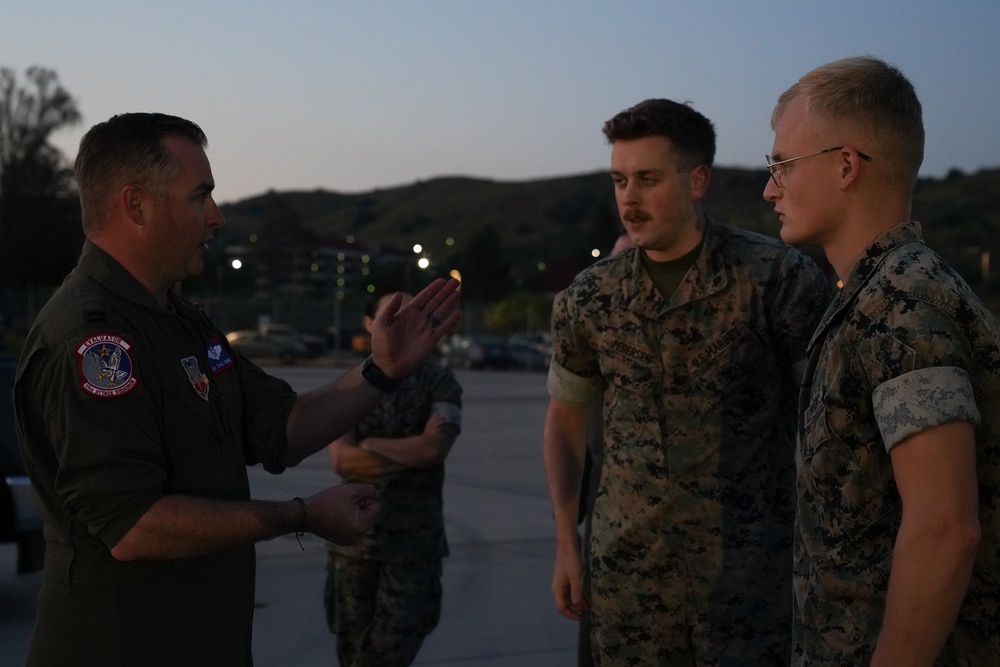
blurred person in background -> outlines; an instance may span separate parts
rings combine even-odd
[[[439,624],[442,599],[442,560],[448,553],[443,514],[444,462],[461,430],[462,389],[452,371],[432,356],[351,430],[328,447],[332,468],[346,483],[371,484],[377,489],[382,510],[371,530],[354,545],[330,543],[324,597],[328,625],[337,638],[338,660],[342,667],[401,667],[412,664],[426,636]],[[371,333],[380,313],[394,302],[393,292],[381,292],[368,299],[363,325]],[[402,294],[404,305],[413,297]]]
[[[727,227],[708,217],[700,206],[710,184],[716,137],[710,121],[686,104],[651,98],[607,121],[603,132],[612,145],[611,174],[622,224],[634,245],[583,270],[555,300],[552,319],[553,358],[548,379],[550,402],[544,433],[544,459],[556,525],[556,549],[552,588],[556,606],[574,620],[589,609],[593,658],[597,665],[786,665],[790,654],[791,548],[795,412],[807,342],[828,301],[830,287],[812,260],[779,240]],[[595,400],[603,409],[604,456],[593,511],[588,560],[584,562],[577,528],[588,411]]]

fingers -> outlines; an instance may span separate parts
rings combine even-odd
[[[553,574],[552,590],[555,603],[559,612],[568,618],[575,620],[580,620],[584,605],[581,582],[556,564]]]
[[[402,301],[402,293],[396,291],[392,296],[376,313],[375,321],[381,324],[391,322],[400,308]]]
[[[446,314],[450,317],[451,315],[456,314],[461,294],[458,290],[460,284],[457,280],[453,280],[454,286],[450,291],[446,288],[439,292],[438,296],[444,296],[437,304],[433,301],[428,307],[432,313]]]
[[[554,583],[553,588],[555,603],[559,612],[568,618],[575,620],[580,620],[581,616],[579,605],[573,603],[570,593],[570,587],[567,585],[558,585]]]
[[[430,416],[426,422],[425,421],[424,435],[437,435],[443,426],[447,423],[444,417],[438,414],[435,414]]]
[[[456,306],[460,297],[459,287],[461,283],[455,279],[436,279],[416,296],[407,306],[428,314],[435,314],[438,318],[443,320],[442,314],[451,312]]]
[[[333,542],[344,545],[356,543],[373,524],[381,509],[377,491],[374,486],[365,484],[343,484],[324,490],[307,499],[312,532],[318,536]]]
[[[452,330],[462,317],[458,307],[461,295],[458,289],[461,284],[458,280],[452,279],[446,281],[442,279],[437,279],[399,311],[399,315],[407,313],[416,327],[425,333],[430,333],[434,339],[438,340]]]
[[[375,487],[370,484],[347,484],[343,486],[350,490],[350,494],[353,502],[358,503],[373,501],[378,501],[378,493]]]
[[[586,605],[583,594],[582,583],[580,580],[575,580],[571,582],[570,590],[571,606],[573,611],[576,615],[578,619]]]
[[[439,341],[453,329],[458,323],[461,318],[461,312],[455,311],[432,327],[429,329],[434,341]]]
[[[433,295],[443,287],[446,281],[442,278],[437,278],[416,294],[408,305],[410,307],[414,307],[418,309],[423,309],[430,300]]]

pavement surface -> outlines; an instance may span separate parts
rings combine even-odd
[[[517,371],[456,371],[464,390],[463,431],[446,461],[445,516],[451,555],[444,561],[442,618],[438,628],[426,640],[414,665],[498,667],[552,667],[576,665],[577,624],[556,612],[550,591],[554,535],[541,455],[541,439],[547,403],[544,373]],[[336,665],[335,638],[326,628],[322,600],[326,551],[324,541],[307,534],[300,548],[293,535],[257,544],[257,605],[254,628],[254,655],[256,667],[304,667]],[[33,623],[35,601],[41,574],[16,575],[16,551],[12,545],[0,545],[0,665],[22,664]],[[314,492],[338,482],[323,451],[277,477],[257,467],[249,469],[254,498],[285,499]],[[335,378],[343,368],[324,366],[268,367],[269,371],[288,380],[298,391],[305,392]]]

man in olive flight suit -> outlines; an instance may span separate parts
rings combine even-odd
[[[203,130],[189,121],[161,113],[122,114],[93,127],[82,139],[76,165],[86,241],[78,264],[39,314],[25,342],[14,386],[17,424],[34,497],[45,523],[46,555],[36,623],[27,658],[28,665],[251,665],[255,541],[307,530],[332,542],[357,542],[379,514],[377,492],[369,485],[338,485],[307,497],[275,502],[251,500],[246,466],[258,463],[276,474],[326,446],[379,403],[385,392],[418,368],[457,319],[457,281],[436,281],[402,309],[397,297],[375,322],[371,358],[335,381],[302,396],[235,353],[209,319],[172,289],[174,283],[201,273],[208,245],[225,221],[211,194],[214,186]]]

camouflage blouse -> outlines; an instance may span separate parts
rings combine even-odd
[[[795,411],[807,342],[829,299],[828,280],[809,258],[777,240],[708,221],[701,254],[669,300],[656,291],[635,248],[603,260],[581,273],[555,301],[552,322],[554,359],[549,378],[550,396],[562,402],[579,406],[600,395],[603,401],[605,458],[593,515],[590,575],[594,649],[615,664],[660,664],[675,644],[693,636],[699,663],[770,664],[789,656]]]
[[[799,448],[798,499],[794,570],[796,663],[812,665],[868,664],[880,631],[895,539],[900,525],[901,507],[888,451],[905,438],[933,426],[958,420],[976,424],[976,457],[982,539],[970,586],[955,627],[937,665],[994,665],[1000,657],[1000,346],[1000,326],[958,274],[923,243],[919,223],[909,222],[889,230],[872,244],[852,271],[810,343],[809,368],[801,406],[803,438]]]
[[[447,555],[448,551],[444,527],[442,491],[444,478],[444,463],[433,466],[407,469],[373,478],[348,476],[343,481],[374,484],[379,491],[382,510],[373,528],[355,545],[330,547],[338,553],[354,557],[385,561],[421,559],[439,559]],[[397,438],[421,434],[429,417],[434,413],[443,415],[452,434],[457,436],[461,427],[461,387],[450,369],[441,367],[437,358],[431,358],[415,373],[407,378],[353,429],[352,434],[357,441],[370,437]]]

